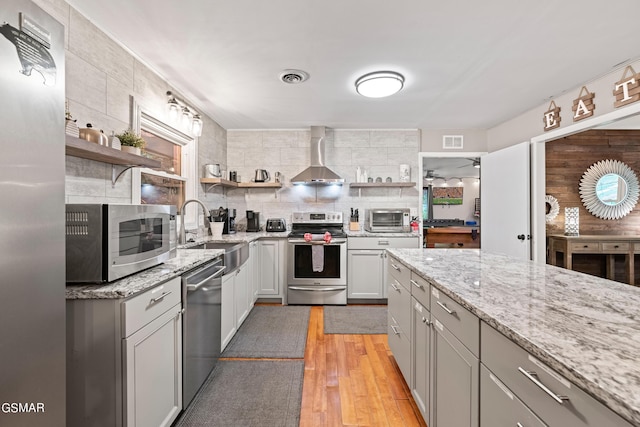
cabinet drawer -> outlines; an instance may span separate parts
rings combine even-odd
[[[347,245],[348,249],[375,249],[398,248],[419,248],[419,237],[415,236],[409,237],[349,237],[347,240]]]
[[[534,414],[493,374],[481,363],[480,390],[480,426],[516,426],[539,427],[544,427],[547,425]]]
[[[577,427],[593,427],[597,426],[618,427],[631,427],[631,425],[609,409],[513,342],[489,326],[483,323],[481,328],[482,338],[481,358],[486,367],[498,377],[523,403],[548,424]],[[547,387],[547,392],[541,387]]]
[[[588,253],[600,252],[600,243],[596,242],[570,242],[569,246],[572,252],[590,252]]]
[[[411,287],[411,293],[420,303],[426,307],[430,307],[430,291],[431,293],[430,284],[426,280],[416,274],[412,272],[410,281]]]
[[[390,275],[394,278],[403,286],[407,289],[410,289],[410,285],[411,273],[410,269],[403,264],[399,262],[396,258],[389,257],[388,262],[388,271]]]
[[[602,242],[601,245],[603,252],[607,252],[609,253],[616,252],[625,253],[629,252],[630,247],[630,243],[626,242]]]
[[[409,339],[405,334],[399,331],[397,325],[394,325],[393,320],[389,317],[388,332],[388,345],[400,369],[407,384],[410,384],[410,364],[411,360],[410,353],[411,348]]]
[[[640,243],[634,243],[634,252],[640,252]]]
[[[479,356],[479,345],[480,321],[476,316],[446,295],[438,290],[435,286],[431,286],[431,297],[430,312],[440,320],[444,326],[470,350],[475,356]]]
[[[170,280],[129,299],[123,302],[123,317],[122,321],[123,327],[123,336],[127,337],[165,312],[175,305],[181,303],[181,281],[180,276]]]
[[[396,279],[391,278],[391,281],[388,290],[388,313],[396,322],[404,334],[408,336],[410,335],[411,316],[411,296],[409,291],[402,286],[399,285]]]

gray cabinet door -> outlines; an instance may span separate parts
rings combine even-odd
[[[385,262],[383,250],[348,250],[348,298],[360,298],[364,299],[371,298],[376,299],[383,298],[384,290],[384,268]]]
[[[235,273],[234,295],[235,305],[236,329],[240,328],[240,327],[248,315],[250,310],[248,291],[248,274],[249,272],[248,263],[246,263],[238,269]]]
[[[436,317],[432,316],[434,324],[432,339],[432,363],[431,418],[430,427],[477,427],[479,423],[479,361]]]
[[[182,409],[182,326],[180,312],[181,307],[179,303],[168,311],[129,337],[125,339],[125,399],[126,427],[155,426],[170,426]]]
[[[483,427],[512,427],[516,426],[537,427],[546,427],[546,424],[530,411],[507,387],[492,373],[481,363],[480,394],[480,425]]]
[[[260,281],[259,296],[263,296],[272,297],[281,295],[280,283],[280,266],[282,254],[280,250],[280,245],[278,240],[259,240],[260,257],[258,267],[259,271]]]
[[[430,359],[429,361],[431,336],[430,315],[428,310],[414,298],[412,298],[413,309],[412,314],[413,326],[412,330],[411,351],[412,374],[411,391],[415,401],[425,421],[428,421],[429,415]]]
[[[221,286],[222,286],[221,299],[221,352],[225,349],[227,345],[236,333],[235,296],[235,273],[234,273],[223,276]]]

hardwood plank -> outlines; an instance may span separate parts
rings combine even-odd
[[[339,392],[341,411],[341,422],[345,425],[358,425],[358,419],[355,406],[355,398],[351,384],[351,380],[348,376],[344,376],[338,378],[339,384]]]
[[[426,426],[389,349],[386,335],[323,335],[323,307],[312,307],[307,338],[307,347],[305,353],[305,370],[300,421],[300,426],[339,426],[346,425],[369,426]]]

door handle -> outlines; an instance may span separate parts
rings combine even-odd
[[[525,239],[525,235],[523,234],[519,234],[517,237],[518,240],[524,241]]]

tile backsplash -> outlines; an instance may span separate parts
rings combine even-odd
[[[345,179],[344,186],[293,186],[289,180],[310,165],[310,130],[227,130],[227,171],[236,170],[242,182],[249,182],[254,177],[255,169],[265,169],[270,172],[272,181],[276,171],[284,175],[283,187],[279,189],[228,189],[212,194],[201,190],[200,197],[204,200],[218,199],[225,207],[237,209],[237,217],[240,224],[246,221],[246,209],[260,212],[262,224],[269,218],[283,218],[290,224],[292,211],[342,211],[347,222],[350,208],[359,208],[363,214],[365,208],[380,207],[399,207],[418,208],[418,188],[367,188],[360,191],[348,185],[355,182],[357,166],[375,180],[379,176],[384,182],[388,176],[395,182],[399,181],[399,164],[409,164],[411,168],[411,182],[420,182],[420,174],[418,170],[418,155],[420,144],[420,130],[347,130],[327,128],[325,140],[325,165]]]

